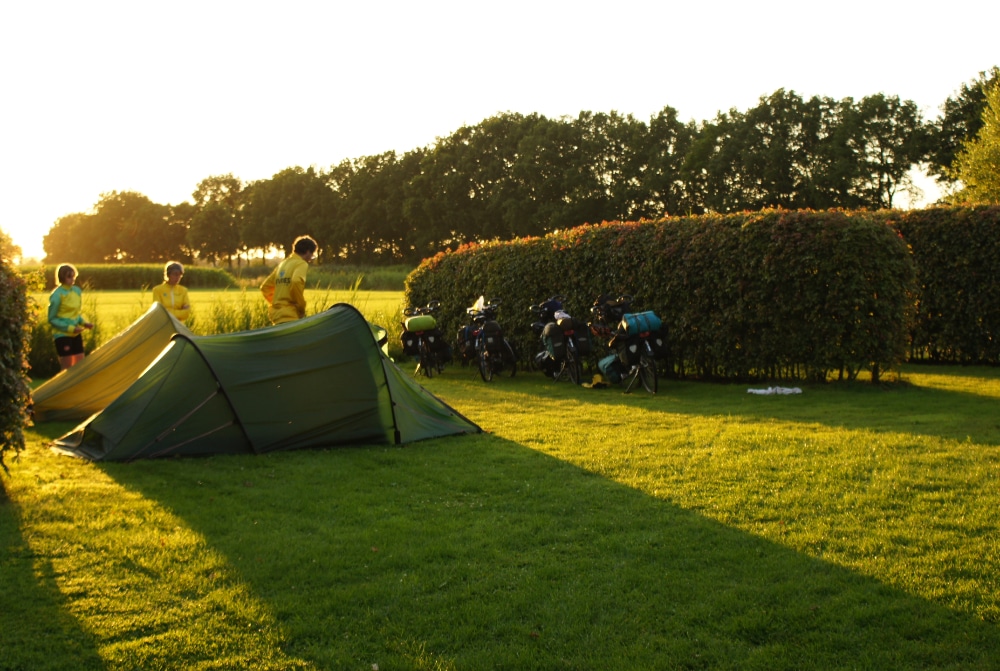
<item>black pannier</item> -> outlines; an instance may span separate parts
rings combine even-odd
[[[664,359],[668,358],[667,330],[665,326],[655,332],[651,333],[648,339],[652,347],[654,358],[660,359]]]
[[[485,346],[488,351],[493,352],[501,351],[503,344],[503,334],[502,329],[496,321],[491,320],[485,322],[483,326],[483,337]]]
[[[565,359],[566,351],[565,337],[562,329],[556,322],[550,322],[543,328],[542,335],[543,342],[551,357],[558,361]]]
[[[628,367],[638,365],[641,354],[643,350],[643,345],[641,339],[637,336],[622,337],[617,336],[615,345],[619,360]]]
[[[578,353],[582,356],[589,355],[592,350],[592,340],[589,326],[584,322],[580,320],[574,320],[574,339],[576,343]]]
[[[450,362],[452,358],[452,351],[445,338],[442,329],[435,328],[424,332],[424,337],[427,341],[430,349],[439,355],[439,360],[444,363]]]
[[[406,331],[401,332],[400,339],[403,351],[406,355],[415,356],[419,354],[418,336],[414,333]]]

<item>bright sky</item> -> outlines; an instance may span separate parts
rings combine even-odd
[[[682,120],[710,120],[719,110],[746,110],[778,88],[839,99],[884,93],[915,101],[930,119],[948,96],[1000,61],[1000,3],[962,0],[931,4],[899,0],[844,0],[839,2],[619,0],[610,2],[536,0],[495,3],[443,0],[417,2],[172,0],[168,2],[37,0],[3,3],[0,13],[0,226],[29,257],[43,255],[42,238],[61,215],[90,211],[103,192],[133,190],[163,204],[188,201],[200,179],[230,172],[246,181],[266,178],[290,166],[327,168],[345,159],[422,147],[502,111],[576,117],[580,111],[624,113],[646,121],[666,105],[677,109]]]

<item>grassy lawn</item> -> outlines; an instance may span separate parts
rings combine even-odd
[[[485,384],[469,369],[453,367],[425,385],[487,430],[483,435],[422,441],[405,447],[365,447],[241,457],[93,464],[53,455],[44,443],[72,427],[63,423],[38,425],[10,477],[0,478],[0,669],[964,669],[1000,669],[1000,554],[997,513],[1000,508],[1000,369],[908,367],[898,383],[807,386],[799,396],[754,396],[739,386],[662,381],[659,395],[579,388],[526,373]]]

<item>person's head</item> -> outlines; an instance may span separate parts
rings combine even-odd
[[[164,280],[171,284],[177,284],[183,275],[184,271],[182,264],[175,261],[169,261],[164,268]]]
[[[293,252],[307,261],[311,261],[318,251],[318,246],[315,240],[308,235],[304,235],[295,239],[293,243]]]
[[[59,265],[56,272],[57,279],[60,284],[73,284],[78,273],[76,267],[69,263]]]

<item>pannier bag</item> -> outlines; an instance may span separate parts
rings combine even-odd
[[[430,330],[435,328],[437,324],[435,318],[431,315],[414,315],[405,319],[404,326],[405,330],[414,332]]]
[[[406,355],[414,356],[419,354],[418,336],[413,333],[403,331],[400,338],[403,350]]]
[[[664,359],[668,357],[668,350],[666,337],[667,335],[667,330],[665,327],[661,327],[657,332],[651,333],[648,339],[652,347],[654,358],[660,359]]]
[[[424,336],[432,350],[438,354],[441,361],[446,363],[451,361],[452,357],[452,351],[445,338],[443,333],[440,329],[434,328],[425,332]]]
[[[628,367],[630,367],[638,364],[642,351],[643,346],[641,339],[637,336],[633,336],[622,340],[618,346],[618,357],[621,363]]]
[[[467,361],[476,357],[474,339],[477,334],[476,329],[470,325],[459,328],[456,340],[459,353],[463,360]]]
[[[598,367],[601,373],[609,382],[617,384],[621,382],[626,371],[616,355],[612,354],[603,358],[598,361]]]
[[[484,343],[487,350],[492,352],[501,350],[503,343],[503,335],[502,330],[498,322],[492,320],[484,322],[483,329]]]
[[[558,370],[558,363],[551,357],[547,351],[542,351],[535,355],[534,363],[536,367],[542,371],[548,376],[554,375]]]
[[[565,359],[566,347],[564,334],[562,329],[556,322],[551,322],[544,327],[542,334],[542,339],[545,346],[551,356],[558,361]]]
[[[574,320],[575,324],[574,329],[574,338],[577,348],[579,355],[589,355],[592,349],[592,343],[590,330],[586,323],[580,320]]]
[[[628,335],[637,335],[642,333],[658,331],[662,325],[661,319],[652,311],[647,311],[639,313],[628,313],[624,315],[619,329],[624,330]]]

